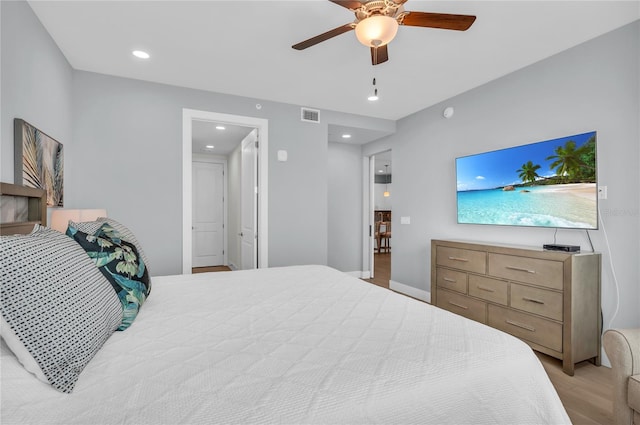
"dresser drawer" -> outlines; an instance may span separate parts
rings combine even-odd
[[[486,253],[482,251],[477,251],[466,249],[437,246],[436,261],[437,265],[483,274],[486,273]]]
[[[495,305],[488,305],[488,325],[504,331],[517,337],[540,345],[549,348],[558,352],[562,352],[562,325],[552,321],[522,313]]]
[[[437,306],[473,320],[483,323],[486,323],[486,303],[449,291],[438,289],[437,292]]]
[[[467,274],[463,272],[440,268],[437,268],[436,273],[437,283],[438,287],[441,287],[456,291],[465,294],[467,293]]]
[[[468,287],[468,291],[469,295],[489,301],[504,305],[508,305],[508,286],[507,282],[495,279],[474,275],[470,275],[468,279],[469,284]]]
[[[563,290],[563,263],[559,261],[545,260],[541,259],[489,253],[489,273],[490,275],[516,281],[538,285],[549,288]]]
[[[563,298],[562,293],[543,289],[511,283],[511,307],[543,316],[559,321],[563,321]]]

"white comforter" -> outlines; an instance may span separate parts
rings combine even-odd
[[[27,373],[3,344],[2,351],[2,424],[105,424],[322,423],[326,424],[489,423],[514,424],[571,423],[541,364],[528,346],[507,334],[321,266],[302,266],[252,271],[159,277],[153,279],[152,293],[131,328],[113,335],[83,373],[72,395],[61,394]]]

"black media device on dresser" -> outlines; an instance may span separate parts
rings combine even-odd
[[[564,372],[573,376],[575,363],[590,360],[600,366],[601,344],[600,286],[601,278],[601,255],[597,253],[583,253],[471,242],[442,240],[431,240],[431,304],[512,334],[526,342],[535,350],[562,360]]]
[[[573,245],[555,244],[544,244],[543,247],[544,250],[558,251],[569,252],[580,252],[580,246]]]

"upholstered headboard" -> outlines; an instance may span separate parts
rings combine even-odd
[[[27,234],[31,232],[35,224],[46,225],[47,216],[46,195],[46,190],[33,188],[7,183],[0,183],[0,235],[21,234]]]

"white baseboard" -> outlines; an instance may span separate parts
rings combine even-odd
[[[404,294],[409,296],[430,303],[430,292],[423,290],[391,280],[390,279],[389,284],[390,289]]]
[[[235,264],[234,264],[230,262],[229,261],[228,266],[232,271],[234,271],[238,270],[238,269]]]

